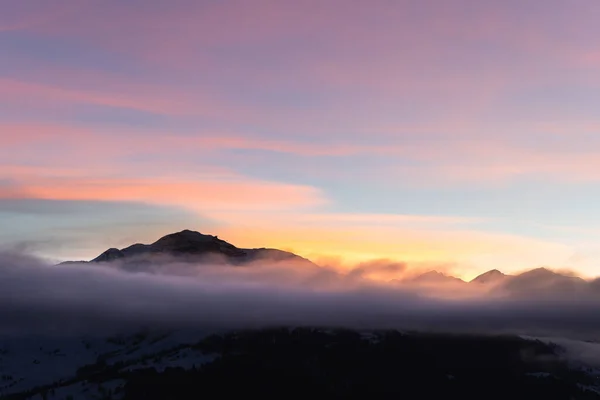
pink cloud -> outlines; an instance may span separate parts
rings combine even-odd
[[[191,165],[181,157],[187,154],[215,155],[217,151],[234,149],[263,150],[309,157],[351,157],[361,155],[384,157],[390,161],[383,167],[361,166],[361,173],[373,180],[381,177],[389,181],[389,176],[400,177],[407,182],[418,180],[420,184],[448,184],[472,182],[495,184],[525,177],[575,182],[600,180],[600,144],[587,139],[600,125],[591,121],[573,125],[574,130],[563,130],[564,126],[551,123],[515,126],[515,131],[525,132],[533,130],[543,133],[543,138],[550,134],[569,139],[567,143],[560,141],[533,146],[526,146],[510,136],[494,135],[476,135],[477,128],[454,138],[424,135],[404,143],[385,133],[378,138],[379,144],[366,144],[340,140],[308,141],[267,139],[257,135],[209,132],[198,132],[193,135],[174,132],[148,132],[137,129],[114,131],[98,128],[86,128],[38,124],[0,124],[0,143],[3,147],[3,159],[6,164],[21,165],[25,156],[31,160],[27,163],[54,169],[85,166],[101,173],[123,170],[146,173],[164,170],[162,160],[169,160],[170,169],[175,174],[189,175],[185,171],[207,171],[213,174],[227,173],[227,160],[249,156],[230,153],[221,157],[222,165]],[[298,169],[297,173],[309,174],[316,173],[323,177],[335,172],[337,180],[350,178],[347,171],[312,171],[309,163]],[[127,161],[129,156],[152,155],[152,164]],[[568,147],[571,143],[586,142],[584,147]],[[262,156],[253,162],[268,163],[269,159]],[[176,153],[180,156],[178,161],[171,160]],[[448,127],[447,134],[452,135],[453,131]]]
[[[200,149],[230,149],[263,150],[307,156],[349,156],[361,154],[390,154],[397,153],[400,149],[394,149],[387,146],[373,146],[340,142],[317,143],[313,142],[301,142],[290,140],[276,140],[262,139],[258,137],[231,136],[225,135],[215,136],[203,136],[199,135],[193,138],[187,137],[174,137],[170,138],[171,144],[175,146],[196,146]]]
[[[587,67],[593,68],[595,69],[600,68],[600,49],[596,49],[583,53],[579,55],[578,59],[582,66]]]
[[[448,143],[442,146],[417,151],[414,155],[422,164],[409,166],[395,165],[380,173],[385,176],[393,175],[411,181],[411,177],[418,176],[420,185],[451,185],[459,183],[475,183],[487,185],[494,185],[508,183],[515,179],[526,178],[567,182],[592,182],[600,180],[600,147],[592,147],[585,150],[563,150],[559,148],[528,147],[510,142],[484,139],[479,141]]]
[[[163,153],[167,151],[175,152],[185,150],[199,152],[208,152],[227,149],[262,150],[306,156],[326,156],[339,157],[366,154],[408,155],[413,149],[408,146],[368,145],[338,140],[328,140],[319,142],[288,139],[272,139],[264,138],[257,134],[252,135],[236,133],[207,131],[198,131],[193,134],[163,131],[157,131],[138,129],[114,129],[64,125],[22,123],[0,124],[0,143],[14,154],[20,149],[30,152],[35,145],[59,144],[64,149],[71,148],[92,158],[96,156],[104,158],[127,154],[140,154],[159,151]]]
[[[290,75],[297,77],[300,87],[308,81],[317,84],[330,83],[391,85],[397,90],[416,81],[406,78],[415,74],[427,74],[427,70],[433,68],[428,80],[438,84],[447,81],[445,77],[455,75],[485,79],[487,74],[499,76],[524,77],[491,58],[476,72],[445,69],[443,76],[437,76],[436,64],[453,62],[461,57],[454,45],[458,42],[474,46],[486,44],[498,51],[511,51],[519,56],[534,52],[545,61],[570,63],[577,54],[588,50],[589,43],[578,38],[578,26],[594,25],[598,4],[587,2],[576,8],[555,3],[559,9],[553,13],[548,13],[548,7],[540,5],[529,7],[537,18],[527,18],[528,13],[520,8],[486,2],[474,6],[471,2],[456,1],[445,3],[424,1],[417,3],[407,1],[371,3],[333,1],[329,2],[281,2],[267,1],[220,3],[173,2],[165,7],[159,2],[149,2],[143,9],[118,2],[89,3],[68,15],[33,27],[34,32],[74,38],[171,68],[193,71],[200,67],[205,71],[246,79],[248,71],[261,85],[273,78],[280,84],[287,82]],[[283,68],[264,69],[231,63],[225,71],[211,49],[216,47],[233,51],[251,46],[260,57],[265,50],[296,48],[299,55],[286,62],[289,52],[283,52],[281,58],[273,57],[273,51],[269,52],[269,63]],[[540,72],[527,62],[519,68],[534,80]],[[106,25],[106,20],[111,20],[110,29]],[[318,76],[327,76],[323,83]]]
[[[179,92],[164,87],[140,86],[128,85],[123,82],[113,86],[112,90],[104,88],[86,89],[80,89],[8,79],[0,79],[0,102],[20,105],[24,107],[34,107],[39,104],[51,107],[68,107],[74,104],[82,103],[124,108],[173,115],[198,115],[209,114],[216,111],[214,104],[198,96],[191,96],[187,93]]]
[[[137,178],[139,179],[58,178],[31,179],[21,185],[30,198],[61,200],[124,201],[134,201],[165,205],[174,205],[200,212],[212,210],[242,210],[247,211],[293,209],[319,206],[327,203],[325,196],[313,187],[245,179],[229,180],[216,180],[202,179],[186,181],[182,180],[161,179],[157,177],[152,179]]]
[[[47,24],[51,24],[58,20],[68,17],[85,5],[90,0],[84,0],[76,2],[69,0],[56,0],[50,3],[42,0],[30,0],[25,2],[11,2],[11,4],[6,4],[2,5],[2,14],[0,14],[0,32],[25,30],[34,28],[41,25]]]
[[[476,224],[484,221],[486,219],[458,216],[424,215],[392,214],[361,213],[323,212],[310,211],[306,212],[290,212],[280,213],[270,212],[269,215],[258,213],[247,215],[234,211],[215,211],[210,214],[216,219],[223,221],[231,221],[242,220],[251,226],[275,228],[285,225],[292,226],[296,229],[319,229],[336,227],[340,229],[350,229],[359,232],[364,228],[372,229],[377,228],[387,229],[395,227],[414,228],[424,228],[445,229],[459,226],[463,227]]]
[[[21,78],[0,82],[0,102],[17,103],[24,107],[49,106],[70,109],[73,104],[88,103],[133,109],[176,116],[203,116],[270,129],[300,131],[307,136],[319,136],[331,126],[344,130],[368,128],[382,120],[399,120],[405,108],[416,108],[422,122],[441,117],[476,120],[490,112],[498,100],[525,86],[546,85],[550,79],[571,70],[568,80],[590,85],[590,74],[578,74],[579,59],[595,52],[594,43],[575,40],[578,32],[566,23],[576,16],[588,24],[596,6],[587,2],[578,12],[567,8],[558,19],[541,12],[536,18],[525,18],[519,8],[486,2],[476,6],[466,2],[385,2],[385,10],[370,3],[320,2],[235,2],[228,4],[179,1],[164,3],[151,1],[143,9],[120,2],[86,3],[69,13],[32,25],[27,32],[50,38],[69,38],[93,47],[117,52],[116,56],[133,63],[149,75],[189,85],[141,84],[138,76],[112,76],[104,72],[65,71],[44,66],[34,73],[29,70]],[[266,104],[260,100],[282,92],[303,97],[314,95],[315,103],[306,107],[287,104]],[[87,82],[87,86],[61,83],[73,72],[72,81]],[[212,89],[213,79],[216,87],[226,87],[229,95]],[[569,34],[563,41],[558,32]],[[536,5],[532,9],[542,11],[543,7]],[[354,153],[354,148],[340,152]],[[236,98],[235,90],[244,95]],[[555,24],[563,30],[555,32]]]

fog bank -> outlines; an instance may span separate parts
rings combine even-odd
[[[591,339],[600,337],[600,298],[586,294],[566,296],[561,295],[495,296],[486,289],[474,286],[468,296],[439,296],[445,294],[466,290],[440,285],[426,287],[403,284],[379,284],[364,278],[369,265],[362,265],[359,269],[344,275],[326,268],[299,266],[292,263],[262,261],[244,267],[234,267],[220,264],[200,265],[164,261],[147,270],[137,269],[135,273],[116,264],[90,264],[50,265],[37,258],[13,252],[0,253],[0,329],[5,333],[106,333],[144,327],[174,329],[178,328],[223,329],[256,328],[275,325],[324,326],[370,329],[394,328],[460,332],[509,333]]]

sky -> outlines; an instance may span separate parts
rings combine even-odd
[[[378,258],[438,266],[466,278],[495,267],[509,273],[542,266],[572,270],[585,277],[600,276],[600,26],[599,1],[434,0],[218,1],[166,0],[0,0],[0,244],[57,260],[93,258],[108,247],[123,247],[136,242],[151,242],[168,233],[188,229],[216,235],[240,247],[274,247],[291,251],[319,262],[344,266]]]

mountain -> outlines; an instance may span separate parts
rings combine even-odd
[[[206,255],[207,254],[219,254],[229,257],[238,257],[246,255],[244,251],[227,242],[222,240],[215,236],[202,234],[191,230],[184,230],[180,232],[167,235],[148,245],[138,243],[122,249],[110,248],[94,259],[90,262],[110,262],[115,260],[148,255],[165,254],[173,256]]]
[[[516,275],[507,275],[498,270],[494,269],[486,272],[471,280],[468,284],[487,286],[488,284],[492,293],[520,296],[524,296],[535,294],[551,295],[556,294],[582,293],[586,291],[600,290],[600,280],[591,283],[579,277],[561,274],[546,268],[538,268]],[[421,285],[432,285],[463,284],[467,282],[457,278],[434,270],[403,281],[405,283]]]
[[[500,287],[500,289],[512,294],[528,294],[544,292],[550,294],[568,293],[585,291],[589,289],[589,282],[579,277],[560,274],[545,268],[537,268],[509,278],[505,280]]]
[[[451,276],[445,274],[434,270],[432,270],[412,278],[408,279],[407,282],[421,284],[434,284],[457,283],[465,283],[464,281],[458,278]]]
[[[150,265],[163,262],[190,262],[202,264],[224,264],[238,266],[248,265],[254,262],[287,262],[292,261],[303,267],[319,268],[316,264],[293,253],[271,248],[240,248],[213,235],[208,235],[190,230],[184,230],[161,237],[151,244],[137,243],[121,249],[109,248],[89,263],[108,263],[117,261],[132,270],[143,270]],[[580,278],[561,274],[545,268],[539,268],[516,275],[507,275],[496,269],[490,270],[472,279],[469,283],[475,285],[489,285],[492,291],[499,293],[526,295],[530,293],[568,293],[587,290],[600,292],[600,280],[590,283]],[[396,282],[423,285],[466,284],[464,280],[433,270],[417,276]],[[86,263],[68,261],[61,264]]]
[[[247,264],[257,261],[270,261],[274,262],[289,261],[294,261],[313,266],[317,266],[309,260],[292,253],[276,249],[264,248],[257,248],[249,249],[239,248],[213,235],[208,235],[189,230],[185,230],[167,235],[150,244],[137,243],[121,249],[110,248],[89,262],[94,263],[99,263],[119,261],[141,263],[150,262],[162,257],[170,257],[175,258],[179,261],[186,261],[199,262],[203,261],[218,262],[224,262],[228,264],[239,265]],[[62,264],[75,263],[68,261]]]
[[[493,269],[482,274],[478,276],[470,281],[472,283],[483,284],[487,284],[498,283],[505,280],[509,276],[496,269]]]

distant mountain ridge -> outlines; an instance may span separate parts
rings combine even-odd
[[[177,261],[199,263],[224,264],[236,266],[247,265],[257,261],[279,262],[286,261],[293,261],[311,268],[320,268],[317,264],[293,253],[271,248],[240,248],[213,235],[208,235],[187,229],[182,231],[166,235],[150,244],[137,243],[121,249],[111,247],[90,261],[67,261],[60,264],[108,263],[119,262],[138,270],[154,263]],[[434,270],[404,279],[393,279],[390,283],[403,283],[428,286],[435,285],[450,285],[457,288],[463,285],[475,285],[510,294],[547,293],[571,293],[589,290],[600,293],[600,279],[589,282],[581,278],[558,273],[545,268],[538,268],[516,275],[507,275],[496,269],[488,271],[468,281]]]
[[[577,281],[585,282],[585,280],[579,277],[561,274],[546,268],[541,267],[535,269],[529,270],[517,275],[508,275],[496,269],[493,269],[483,273],[468,281],[434,270],[431,270],[406,280],[406,281],[417,282],[449,281],[484,284],[496,283],[513,278],[528,279],[526,280],[552,279],[579,282]]]
[[[432,284],[455,283],[467,283],[461,279],[451,276],[445,274],[437,271],[433,270],[408,279],[407,281],[412,283],[425,284]]]
[[[509,276],[496,269],[494,269],[481,274],[469,282],[483,284],[496,283],[505,279],[505,278]]]
[[[120,261],[126,262],[133,261],[148,261],[154,258],[164,256],[176,258],[179,260],[200,261],[207,259],[214,262],[220,259],[230,264],[239,265],[247,264],[256,261],[267,259],[271,261],[285,261],[292,260],[316,266],[312,261],[290,252],[268,248],[255,248],[249,249],[239,248],[213,235],[207,235],[188,229],[167,235],[150,244],[137,243],[121,249],[115,248],[108,249],[88,263],[102,263]],[[86,261],[67,261],[60,264],[86,263]]]
[[[442,284],[475,285],[486,287],[492,292],[514,295],[525,295],[537,293],[556,294],[583,293],[600,292],[600,279],[588,281],[578,277],[559,273],[543,267],[534,269],[515,275],[507,275],[496,269],[491,270],[481,274],[469,281],[464,281],[455,277],[433,270],[402,281],[411,284]]]

